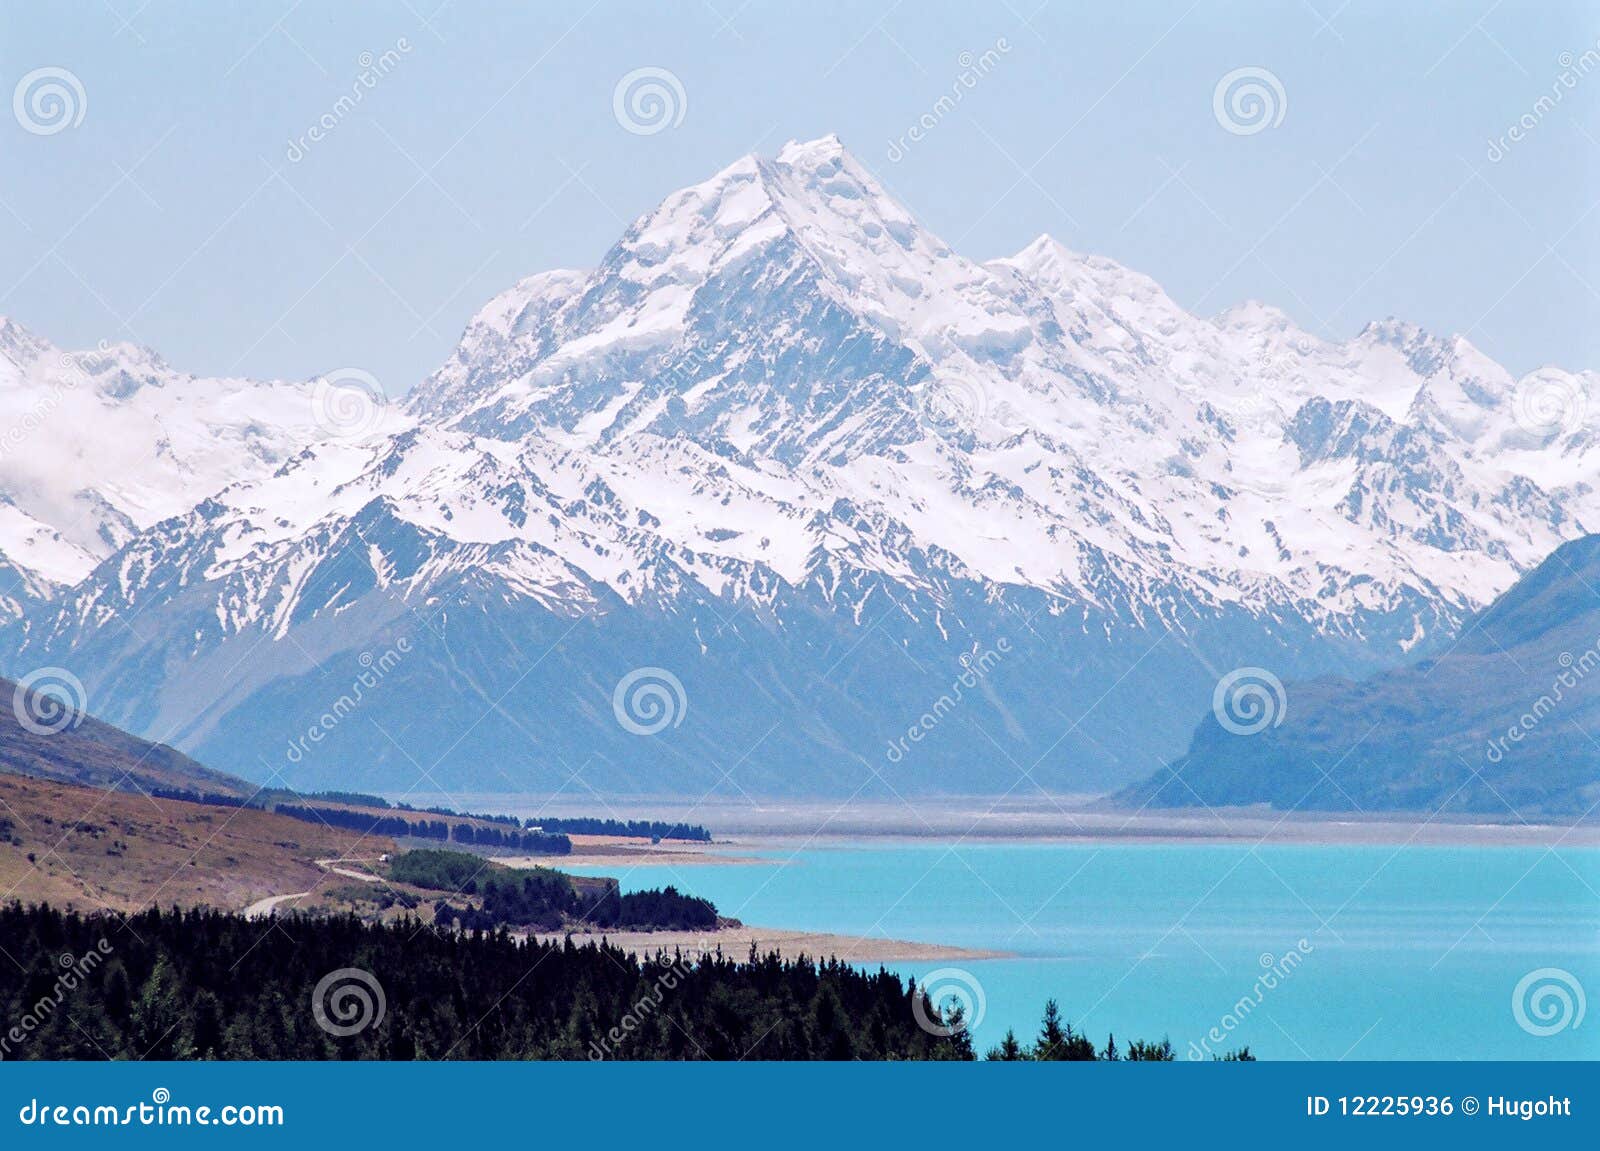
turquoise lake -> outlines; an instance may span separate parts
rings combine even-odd
[[[1263,1059],[1600,1059],[1600,1019],[1586,1019],[1586,991],[1600,990],[1600,850],[1590,848],[960,843],[870,842],[737,852],[764,862],[634,868],[620,874],[625,890],[670,885],[712,899],[722,913],[759,926],[879,936],[1009,952],[1014,958],[891,965],[902,974],[923,978],[936,969],[959,969],[941,980],[983,997],[975,1037],[981,1051],[1013,1027],[1024,1040],[1035,1035],[1044,999],[1055,996],[1066,1018],[1096,1041],[1170,1037],[1180,1059],[1247,1045]],[[1550,969],[1529,981],[1520,1011],[1512,999],[1526,976]]]

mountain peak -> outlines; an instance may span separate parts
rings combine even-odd
[[[50,345],[26,327],[9,316],[0,316],[0,356],[10,360],[19,367],[24,367],[49,349]]]
[[[1040,233],[1036,238],[1004,262],[1010,263],[1026,271],[1030,271],[1054,264],[1070,263],[1076,264],[1085,258],[1048,233]]]
[[[1233,329],[1287,331],[1298,327],[1293,319],[1281,309],[1258,300],[1248,299],[1217,314],[1213,321],[1217,326],[1226,330]]]
[[[790,166],[797,166],[838,161],[849,158],[849,154],[837,133],[831,133],[808,141],[790,140],[780,150],[777,156],[778,163]]]
[[[1419,325],[1390,315],[1382,320],[1369,321],[1361,330],[1357,338],[1367,342],[1396,347],[1403,347],[1417,343],[1437,339],[1430,332]]]

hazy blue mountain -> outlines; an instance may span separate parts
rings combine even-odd
[[[1173,807],[1267,804],[1283,810],[1472,812],[1511,818],[1587,814],[1600,798],[1600,534],[1566,544],[1470,622],[1459,637],[1429,658],[1362,679],[1319,678],[1285,683],[1281,722],[1249,735],[1230,731],[1214,712],[1201,722],[1188,752],[1147,781],[1118,795],[1117,805]]]

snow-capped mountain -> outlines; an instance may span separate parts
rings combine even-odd
[[[95,566],[141,532],[194,506],[198,499],[229,484],[265,477],[291,454],[327,434],[318,429],[309,384],[266,384],[240,379],[202,379],[172,370],[155,352],[128,344],[109,344],[92,351],[63,352],[11,320],[0,317],[0,515],[0,620],[85,579]]]
[[[1468,344],[1390,321],[1330,344],[1257,303],[1208,319],[1188,315],[1148,278],[1042,237],[1012,258],[976,264],[931,235],[831,137],[737,162],[637,220],[594,270],[544,272],[501,294],[471,321],[455,353],[381,430],[262,453],[260,473],[184,485],[186,504],[139,522],[84,579],[61,567],[7,632],[5,670],[64,663],[84,678],[100,715],[251,776],[279,770],[294,783],[530,790],[585,785],[646,795],[735,785],[756,793],[844,792],[863,784],[924,791],[1085,790],[1143,776],[1181,747],[1221,671],[1249,662],[1294,675],[1373,670],[1436,638],[1600,516],[1592,479],[1600,470],[1585,412],[1600,379],[1547,368],[1519,382]],[[613,713],[613,688],[640,666],[672,672],[674,724],[646,740]],[[405,651],[312,748],[293,749],[377,655]]]

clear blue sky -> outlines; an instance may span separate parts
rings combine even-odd
[[[1095,3],[770,3],[578,4],[403,0],[394,3],[186,4],[116,0],[42,5],[5,0],[0,12],[0,73],[6,93],[38,67],[68,68],[87,96],[81,124],[44,136],[0,116],[0,309],[66,347],[119,337],[149,344],[188,371],[298,377],[358,365],[399,394],[445,359],[465,320],[492,294],[534,270],[594,264],[633,216],[743,154],[834,131],[930,227],[975,259],[1013,253],[1041,231],[1154,276],[1183,304],[1208,315],[1246,297],[1267,300],[1324,335],[1350,336],[1368,319],[1394,314],[1442,332],[1461,331],[1517,372],[1548,362],[1599,368],[1600,209],[1600,67],[1576,80],[1557,106],[1533,113],[1563,68],[1600,39],[1600,11],[1585,3]],[[613,116],[613,89],[624,74],[647,65],[671,70],[687,95],[681,124],[650,136],[627,133]],[[1270,69],[1287,95],[1282,123],[1250,136],[1225,132],[1212,112],[1217,80],[1246,65]],[[394,48],[403,37],[412,49],[297,163],[286,151],[355,84],[361,54]],[[1004,39],[1011,50],[897,163],[888,147],[957,83],[962,52],[978,55]],[[1527,113],[1539,122],[1496,163],[1487,146]]]

